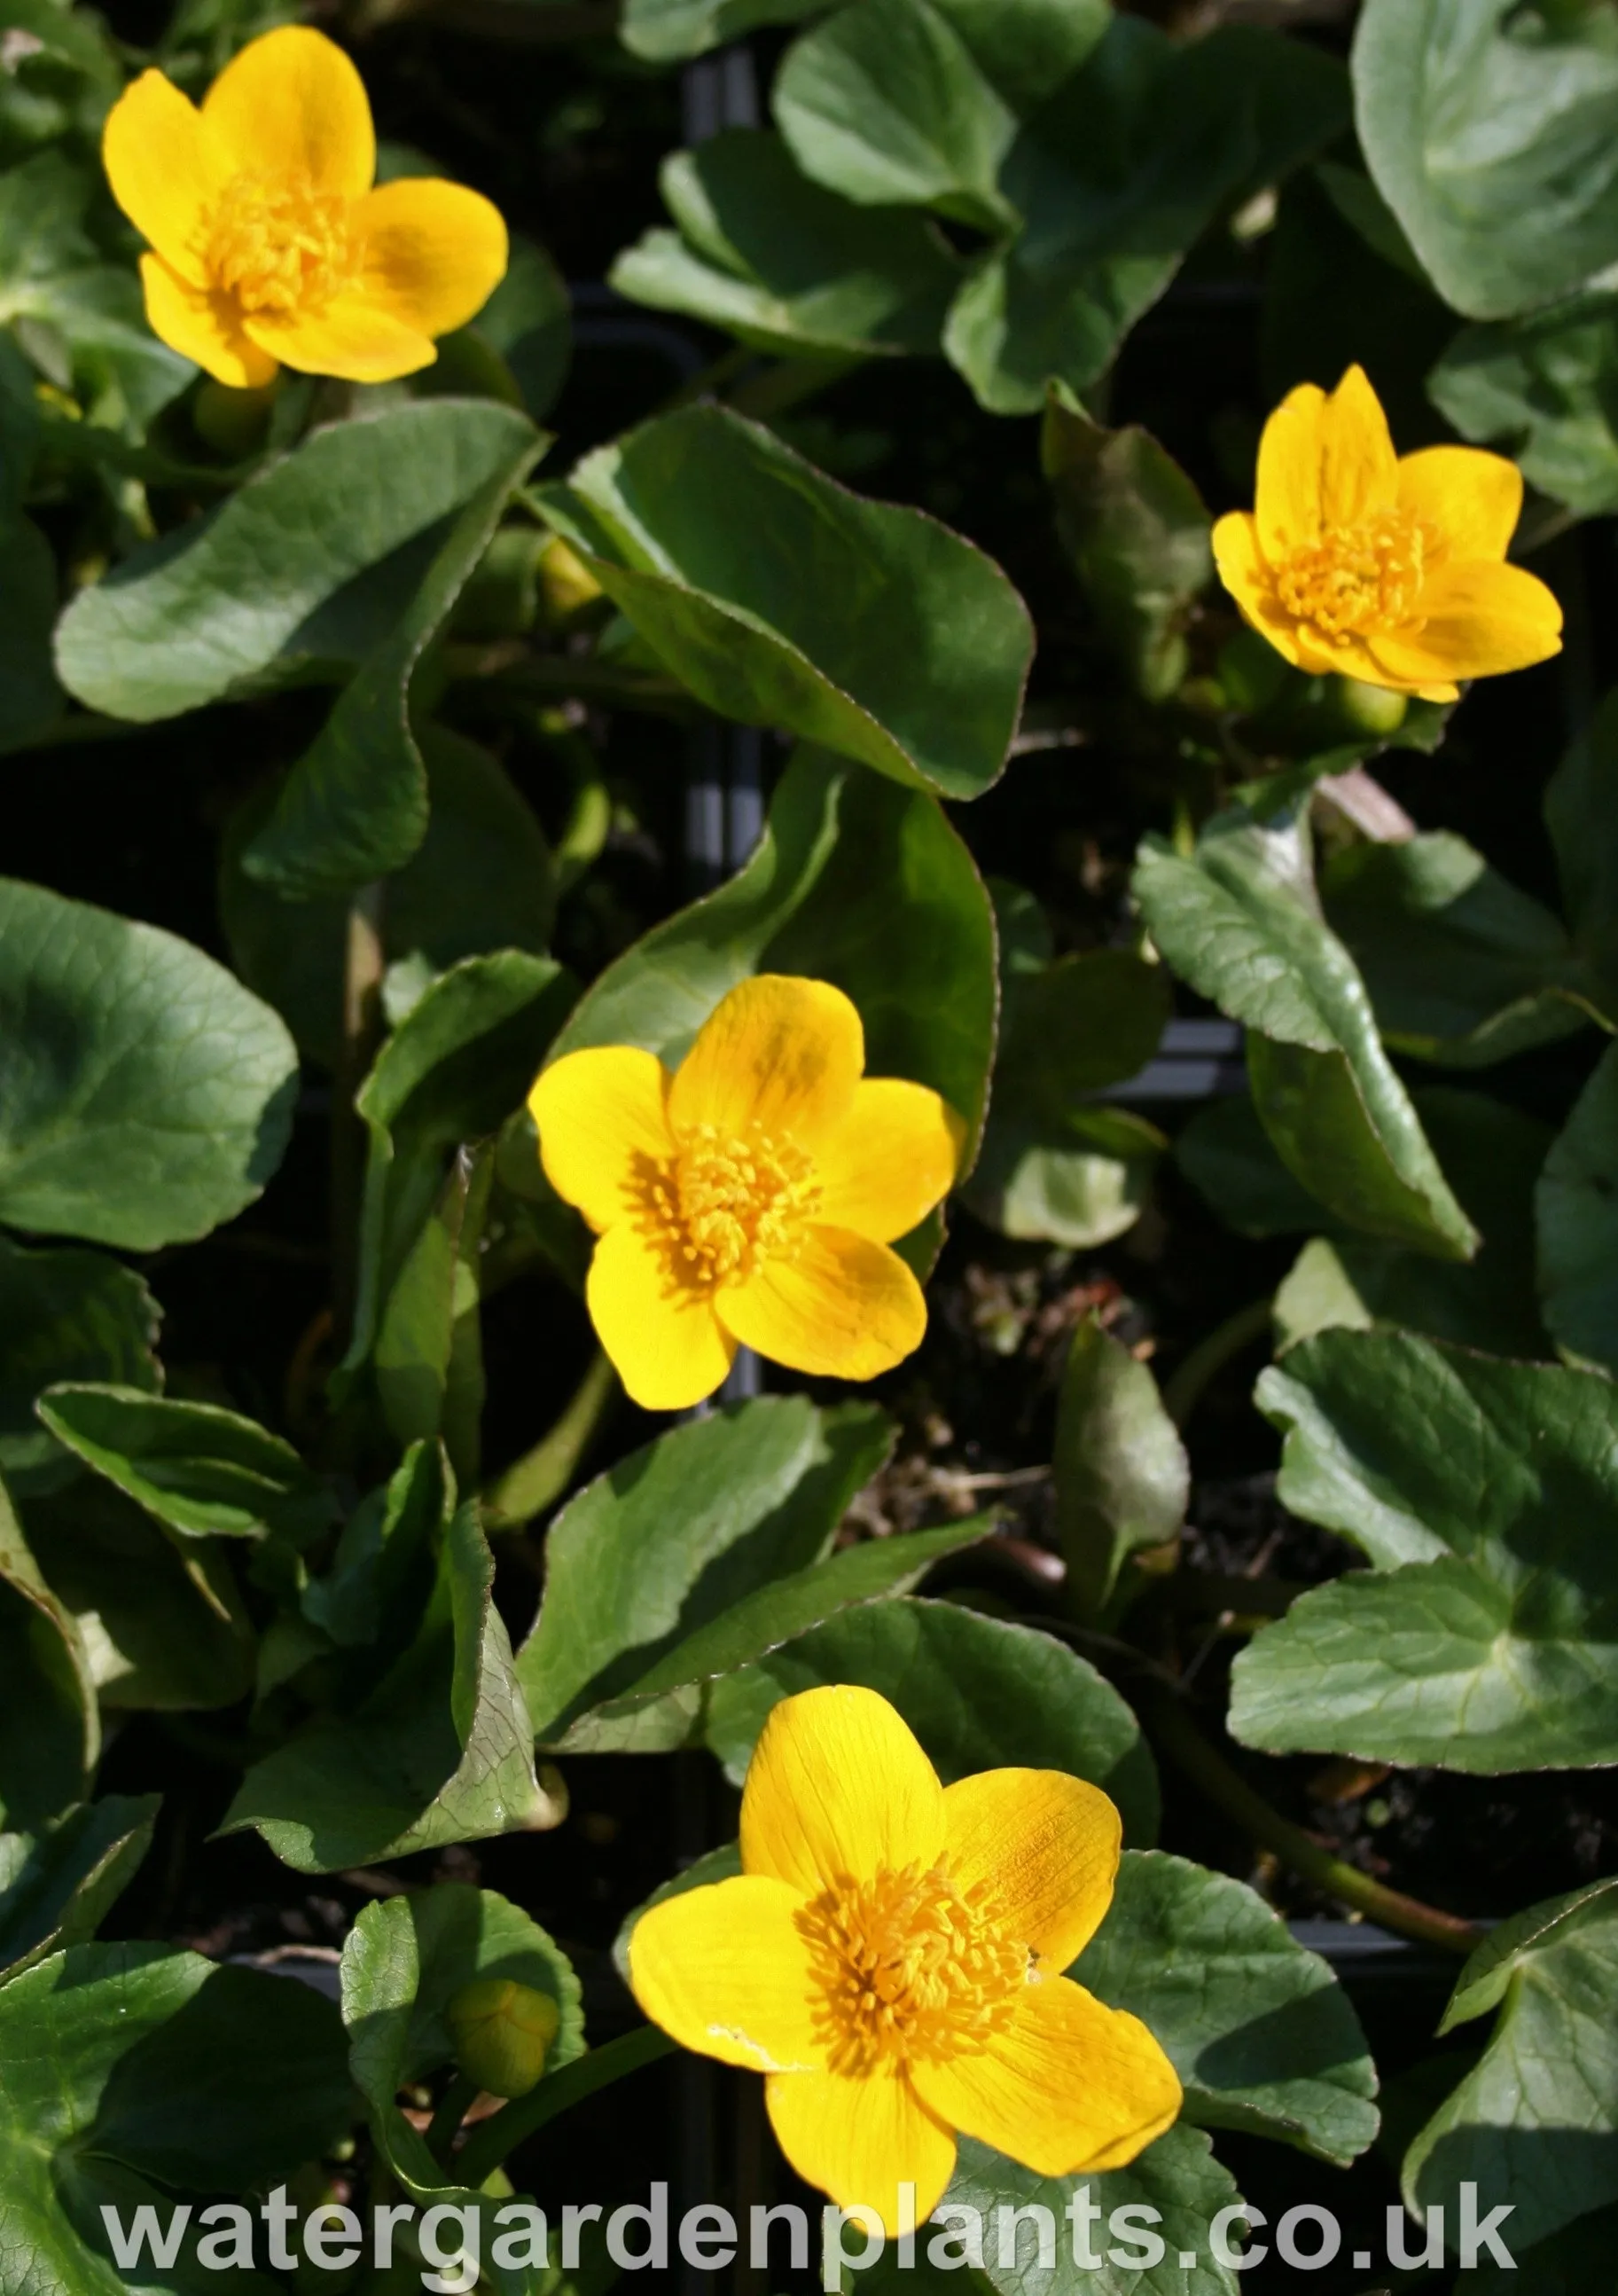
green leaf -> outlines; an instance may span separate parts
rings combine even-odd
[[[1174,1161],[1223,1222],[1242,1236],[1263,1237],[1312,1230],[1321,1226],[1324,1207],[1283,1164],[1249,1095],[1230,1094],[1204,1103],[1178,1135],[1173,1148]]]
[[[1467,1259],[1479,1240],[1444,1178],[1401,1082],[1383,1050],[1366,988],[1346,950],[1323,922],[1313,879],[1306,813],[1301,808],[1264,821],[1238,806],[1214,817],[1189,860],[1156,836],[1142,842],[1133,888],[1156,944],[1184,980],[1249,1029],[1248,1061],[1255,1104],[1281,1160],[1297,1179],[1344,1224],[1441,1258]]]
[[[1110,0],[932,0],[937,12],[953,25],[985,77],[1020,116],[1031,113],[1083,63],[1107,33],[1112,14]]]
[[[301,1546],[336,1520],[336,1506],[326,1483],[306,1468],[292,1447],[251,1420],[217,1406],[171,1399],[114,1385],[81,1383],[54,1386],[40,1402],[39,1416],[63,1446],[164,1524],[184,1537],[261,1538],[274,1532]]]
[[[78,1621],[46,1578],[4,1490],[0,1485],[0,1663],[9,1691],[0,1705],[0,1824],[29,1831],[47,1823],[85,1796],[100,1750],[101,1739],[92,1663]]]
[[[1067,1565],[1066,1588],[1080,1618],[1096,1621],[1105,1611],[1130,1554],[1178,1540],[1189,1497],[1189,1461],[1150,1370],[1091,1316],[1075,1327],[1068,1352],[1058,1406],[1054,1460],[1057,1536]]]
[[[1194,2123],[1274,2137],[1343,2168],[1363,2152],[1377,2133],[1377,2077],[1356,2013],[1328,1964],[1297,1944],[1276,1913],[1243,1883],[1163,1852],[1124,1852],[1108,1915],[1070,1973],[1102,2001],[1141,2018],[1171,2057],[1186,2089],[1186,2117]]]
[[[776,119],[800,167],[811,178],[863,205],[928,205],[956,220],[993,231],[1015,223],[998,186],[999,173],[1017,129],[1017,119],[983,72],[946,12],[924,0],[857,0],[796,41],[778,74],[772,101]]]
[[[37,1834],[0,1834],[0,1984],[11,1980],[53,1952],[87,1941],[140,1866],[150,1846],[160,1798],[110,1795],[96,1802],[78,1804]]]
[[[887,1456],[893,1432],[886,1414],[870,1405],[847,1404],[825,1413],[795,1397],[758,1398],[674,1428],[595,1480],[565,1506],[548,1533],[545,1595],[536,1626],[519,1656],[519,1673],[540,1739],[553,1742],[584,1712],[632,1689],[691,1639],[749,1595],[821,1560],[849,1503]]]
[[[377,658],[419,594],[457,514],[535,447],[536,434],[522,414],[488,401],[412,401],[324,428],[248,480],[221,507],[138,551],[74,601],[58,626],[57,666],[67,690],[92,708],[146,724],[241,692],[322,676]]]
[[[0,881],[0,1219],[20,1227],[146,1250],[196,1238],[235,1215],[260,1193],[285,1147],[296,1082],[296,1053],[281,1021],[214,961],[175,936],[15,881]]]
[[[1604,11],[1566,26],[1508,0],[1366,0],[1353,46],[1358,132],[1372,176],[1445,300],[1471,318],[1500,318],[1550,303],[1618,259],[1618,53],[1604,34]]]
[[[571,303],[568,287],[549,254],[538,243],[519,234],[512,235],[506,273],[478,315],[469,332],[501,357],[518,385],[528,414],[538,423],[549,414],[565,382],[571,357]]]
[[[1541,1320],[1534,1278],[1533,1201],[1535,1183],[1551,1142],[1551,1133],[1535,1117],[1472,1093],[1435,1086],[1413,1095],[1418,1115],[1461,1204],[1483,1234],[1483,1247],[1471,1264],[1442,1262],[1367,1238],[1341,1234],[1312,1241],[1275,1296],[1278,1341],[1283,1348],[1332,1325],[1391,1324],[1499,1354],[1542,1358],[1553,1353]]]
[[[619,32],[625,46],[647,62],[669,62],[693,57],[729,42],[762,25],[791,21],[819,12],[825,0],[626,0]]]
[[[965,1202],[988,1225],[1014,1239],[1045,1241],[1074,1249],[1092,1249],[1129,1231],[1148,1201],[1157,1165],[1168,1142],[1154,1125],[1131,1111],[1106,1107],[1072,1109],[1059,1123],[1034,1121],[1010,1110],[997,1096],[977,1168],[962,1193]]]
[[[0,2253],[6,2257],[6,2290],[94,2296],[206,2286],[210,2275],[181,2266],[178,2280],[149,2267],[132,2282],[108,2258],[101,2208],[152,2206],[166,2228],[176,2193],[208,2197],[274,2187],[347,2135],[351,2104],[341,2024],[335,2006],[308,1987],[267,1973],[225,1966],[152,1943],[74,1946],[0,1987],[0,2056],[7,2069],[0,2108]]]
[[[1093,421],[1065,385],[1055,381],[1048,393],[1042,431],[1042,463],[1055,498],[1058,531],[1097,622],[1140,691],[1154,699],[1173,689],[1184,675],[1188,657],[1180,630],[1194,601],[1214,578],[1210,517],[1194,484],[1148,432],[1136,426],[1110,431]]]
[[[1335,855],[1321,873],[1320,893],[1326,916],[1360,968],[1385,1041],[1398,1051],[1458,1069],[1483,1066],[1576,1032],[1590,1018],[1595,987],[1563,926],[1549,911],[1491,869],[1480,853],[1453,832],[1437,831],[1395,843],[1359,842]]]
[[[1545,1321],[1557,1341],[1579,1360],[1611,1370],[1618,1367],[1618,1162],[1614,1128],[1618,1119],[1618,1046],[1610,1046],[1603,1054],[1546,1158],[1534,1196],[1540,1281]]]
[[[418,1638],[352,1714],[322,1720],[249,1769],[223,1823],[226,1833],[254,1825],[282,1861],[306,1873],[337,1870],[555,1821],[554,1808],[535,1782],[532,1733],[503,1622],[492,1602],[494,1564],[472,1504],[458,1508],[445,1529],[436,1587]]]
[[[1618,432],[1614,414],[1618,381],[1618,296],[1588,294],[1524,319],[1463,329],[1450,344],[1428,377],[1428,391],[1434,404],[1464,439],[1513,455],[1531,486],[1584,517],[1618,509]]]
[[[384,1418],[396,1439],[404,1445],[441,1437],[454,1471],[462,1481],[476,1481],[480,1466],[480,1426],[486,1395],[479,1320],[479,1264],[493,1167],[493,1150],[486,1146],[479,1153],[459,1152],[437,1201],[412,1243],[380,1316],[373,1351],[374,1377]]]
[[[636,302],[679,312],[723,329],[754,348],[783,356],[887,354],[935,350],[960,271],[941,235],[921,217],[862,208],[806,179],[777,135],[735,127],[666,160],[659,176],[664,200],[679,229],[652,229],[613,264],[609,283]]]
[[[250,1688],[253,1670],[253,1637],[225,1547],[214,1540],[171,1540],[143,1510],[100,1479],[86,1478],[61,1491],[28,1500],[25,1510],[28,1539],[54,1597],[72,1625],[89,1678],[103,1706],[114,1710],[189,1710],[232,1706]]]
[[[440,2202],[491,2211],[494,2204],[465,2189],[437,2161],[396,2103],[399,2092],[453,2060],[455,2049],[445,2016],[454,1995],[478,1978],[508,1978],[556,2002],[560,2025],[546,2058],[546,2076],[579,2056],[585,2047],[579,1983],[568,1959],[549,1935],[520,1908],[493,1890],[443,1883],[365,1906],[344,1945],[341,2010],[350,2035],[350,2062],[355,2085],[365,2099],[377,2150],[407,2194],[422,2203]],[[526,2296],[531,2283],[527,2273],[501,2272],[490,2260],[491,2277],[508,2296]],[[493,2242],[486,2235],[482,2250],[487,2258]]]
[[[50,1488],[77,1472],[53,1436],[35,1415],[35,1400],[45,1388],[64,1380],[103,1379],[151,1392],[160,1387],[161,1373],[154,1352],[161,1311],[138,1275],[99,1253],[70,1248],[31,1251],[0,1236],[0,1469],[16,1494]]]
[[[1061,1769],[1102,1787],[1119,1808],[1128,1840],[1145,1846],[1156,1839],[1159,1811],[1157,1781],[1151,1756],[1130,1707],[1088,1661],[1048,1635],[946,1602],[904,1596],[852,1608],[712,1685],[708,1698],[706,1742],[739,1781],[761,1729],[779,1699],[825,1683],[854,1683],[879,1692],[902,1712],[946,1784],[984,1769],[1007,1766]]]
[[[723,995],[756,972],[812,975],[839,986],[858,1006],[864,1027],[868,1074],[904,1076],[936,1088],[967,1123],[966,1168],[982,1122],[993,1052],[997,996],[993,908],[967,848],[934,800],[809,751],[790,761],[772,796],[764,834],[749,862],[719,890],[652,929],[592,984],[555,1044],[555,1055],[592,1045],[638,1045],[675,1066]]]
[[[1399,1332],[1333,1331],[1304,1342],[1259,1380],[1258,1406],[1287,1432],[1279,1494],[1285,1506],[1353,1540],[1377,1567],[1317,1587],[1256,1636],[1234,1666],[1230,1729],[1243,1742],[1271,1751],[1314,1751],[1487,1775],[1539,1767],[1577,1767],[1610,1760],[1618,1719],[1618,1398],[1609,1381],[1577,1372],[1505,1362]]]
[[[1499,2011],[1483,2054],[1417,2136],[1405,2155],[1401,2185],[1413,2210],[1442,2205],[1453,2226],[1460,2184],[1474,2182],[1485,2211],[1505,2203],[1513,2210],[1504,2234],[1516,2253],[1556,2234],[1588,2212],[1618,2202],[1618,2045],[1609,2005],[1618,1978],[1618,1883],[1608,1880],[1535,1906],[1496,1928],[1465,1966],[1440,2030],[1447,2032],[1494,2009]]]
[[[1024,2296],[1032,2283],[1053,2296],[1236,2296],[1241,2283],[1210,2253],[1209,2225],[1222,2210],[1238,2205],[1237,2188],[1201,2132],[1181,2122],[1155,2142],[1127,2169],[1047,2178],[968,2138],[960,2143],[958,2166],[941,2207],[958,2202],[979,2210],[987,2227],[995,2210],[1042,2206],[1050,2211],[1058,2232],[1055,2268],[1039,2269],[1034,2227],[1026,2223],[1015,2231],[1017,2263],[1001,2264],[997,2239],[985,2239],[983,2274],[1000,2296]],[[1107,2239],[1107,2221],[1127,2207],[1154,2210],[1157,2261],[1142,2267],[1146,2232],[1132,2234],[1130,2245]],[[1075,2264],[1069,2225],[1063,2221],[1070,2202],[1084,2195],[1099,2215],[1090,2218],[1092,2265]],[[1227,2232],[1232,2248],[1239,2247],[1243,2228],[1239,2223]],[[1189,2267],[1179,2263],[1181,2254],[1195,2256]]]
[[[380,929],[388,968],[385,994],[392,1018],[400,1019],[401,993],[408,984],[413,1002],[433,980],[465,957],[511,948],[542,955],[549,947],[557,891],[554,862],[538,820],[502,766],[486,750],[443,726],[419,729],[430,811],[424,840],[413,857],[387,881]],[[268,816],[274,792],[263,786],[243,802],[225,832],[220,876],[221,919],[234,964],[246,984],[282,1014],[303,1052],[331,1067],[337,1066],[341,1045],[341,995],[348,910],[346,896],[290,903],[246,873],[241,857]]]
[[[716,406],[699,406],[658,418],[581,461],[566,483],[538,488],[535,497],[652,650],[709,708],[746,723],[777,725],[910,784],[954,798],[973,798],[998,778],[1017,725],[1033,646],[1027,611],[1002,572],[972,545],[916,509],[864,501],[826,477],[768,431]]]

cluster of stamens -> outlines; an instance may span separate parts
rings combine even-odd
[[[1423,580],[1426,539],[1419,521],[1407,511],[1392,509],[1377,512],[1352,527],[1328,531],[1319,541],[1293,547],[1274,567],[1278,600],[1286,612],[1332,638],[1408,626],[1414,620]]]
[[[833,2071],[864,2076],[888,2063],[936,2062],[984,2051],[1009,2024],[1031,1964],[1027,1948],[1004,1934],[985,1882],[959,1892],[943,1857],[925,1870],[916,1864],[828,1889],[797,1915],[797,1927],[810,1948],[815,1979],[814,2026]]]
[[[803,1224],[812,1216],[821,1193],[809,1157],[787,1136],[774,1136],[754,1125],[740,1136],[724,1136],[709,1124],[691,1129],[672,1158],[645,1166],[640,1176],[644,1229],[661,1245],[681,1283],[705,1289],[748,1279],[764,1261],[795,1258],[801,1248]]]
[[[244,174],[234,177],[225,188],[207,218],[203,264],[214,286],[233,297],[244,315],[276,318],[319,312],[349,279],[354,259],[348,201],[298,180]]]

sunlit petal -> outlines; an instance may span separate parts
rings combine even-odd
[[[467,324],[482,307],[505,273],[509,240],[503,217],[490,201],[462,185],[430,179],[400,179],[370,191],[357,203],[352,222],[359,247],[357,288],[364,299],[403,325],[428,337],[437,337]]]
[[[764,2072],[818,2070],[825,2058],[812,2022],[810,1954],[796,1922],[803,1897],[784,1882],[760,1875],[734,1878],[671,1897],[641,1915],[630,1937],[629,1959],[631,1986],[644,2013],[685,2047],[739,2066]]]
[[[707,1125],[723,1136],[741,1137],[753,1126],[770,1136],[789,1135],[800,1146],[812,1149],[839,1126],[850,1111],[863,1066],[863,1032],[857,1010],[842,992],[822,980],[761,974],[740,983],[715,1006],[675,1074],[669,1102],[671,1121],[681,1135]]]
[[[202,114],[233,168],[271,180],[296,178],[315,188],[355,199],[370,189],[375,176],[376,147],[369,101],[360,74],[346,53],[321,32],[292,24],[270,31],[246,45],[215,80],[203,101]]]
[[[720,1326],[707,1291],[683,1283],[669,1268],[667,1259],[633,1227],[625,1223],[611,1229],[596,1243],[586,1283],[586,1302],[596,1333],[633,1400],[650,1410],[680,1410],[703,1401],[722,1384],[734,1358],[735,1343]]]
[[[225,178],[225,165],[200,114],[185,95],[159,71],[149,69],[127,87],[109,113],[102,135],[102,155],[110,190],[120,209],[180,279],[199,289],[208,283],[202,252],[207,209]]]
[[[747,1774],[740,1817],[740,1849],[744,1873],[771,1874],[809,1897],[835,1883],[912,1864],[929,1866],[944,1849],[944,1796],[932,1765],[897,1711],[874,1691],[840,1684],[809,1691],[778,1703],[764,1724]]]
[[[808,1374],[862,1381],[877,1377],[911,1354],[926,1333],[926,1299],[911,1270],[890,1248],[844,1229],[816,1226],[805,1227],[796,1257],[764,1259],[744,1283],[721,1289],[715,1299],[720,1318],[733,1338],[772,1360]]]
[[[942,2196],[955,2166],[956,2148],[952,2134],[929,2112],[903,2075],[892,2070],[862,2080],[831,2073],[777,2075],[766,2081],[766,2102],[773,2131],[788,2161],[805,2180],[827,2192],[844,2209],[863,2206],[875,2211],[889,2237],[903,2230],[900,2186],[914,2186],[913,2223],[923,2222]]]
[[[644,1210],[649,1175],[674,1152],[665,1111],[668,1076],[654,1054],[636,1047],[592,1047],[565,1055],[542,1072],[528,1095],[545,1174],[564,1201],[576,1207],[598,1234]]]
[[[951,1191],[965,1136],[965,1125],[938,1094],[923,1086],[899,1078],[864,1079],[857,1086],[850,1115],[818,1148],[815,1168],[821,1192],[816,1209],[817,1219],[883,1244],[907,1234]]]
[[[1054,1974],[1065,1970],[1093,1936],[1110,1904],[1120,1856],[1121,1827],[1117,1809],[1100,1789],[1062,1772],[1005,1768],[969,1775],[945,1789],[945,1834],[952,1879],[963,1895],[981,1887],[999,1926],[1038,1954]]]
[[[282,317],[254,312],[244,320],[245,330],[262,349],[296,371],[360,382],[394,381],[433,364],[437,353],[429,339],[355,293],[338,298],[316,313],[297,311]]]
[[[192,360],[220,382],[235,389],[261,387],[274,376],[277,362],[244,334],[236,309],[228,299],[196,287],[178,275],[157,255],[143,255],[140,262],[147,318],[154,332],[172,349]]]

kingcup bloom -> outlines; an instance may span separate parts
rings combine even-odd
[[[470,321],[503,275],[509,250],[505,226],[493,204],[467,188],[437,180],[401,180],[375,187],[376,143],[368,99],[355,67],[335,44],[310,29],[287,26],[249,43],[213,83],[200,109],[157,70],[144,71],[111,109],[103,135],[103,159],[114,199],[154,250],[140,259],[149,322],[161,340],[227,386],[263,386],[280,365],[362,382],[392,381],[434,362],[433,339]]]
[[[1523,503],[1522,474],[1509,460],[1471,447],[1442,446],[1396,457],[1384,412],[1364,372],[1353,365],[1329,396],[1312,384],[1295,388],[1266,422],[1260,447],[1254,511],[1221,517],[1212,537],[1219,573],[1246,618],[1293,665],[1312,674],[1333,673],[1439,702],[1458,699],[1458,681],[1516,669],[1551,657],[1560,649],[1561,608],[1538,578],[1504,562]]]
[[[623,1046],[567,1054],[541,1074],[529,1097],[546,1176],[597,1233],[585,1296],[595,1331],[633,1399],[648,1408],[687,1408],[721,1385],[740,1344],[803,1373],[865,1381],[892,1367],[918,1346],[926,1327],[925,1300],[914,1275],[888,1244],[914,1228],[950,1190],[964,1128],[938,1094],[910,1080],[864,1078],[864,1037],[857,1009],[839,989],[813,980],[762,974],[741,983],[718,1004],[672,1076],[650,1052]]]
[[[903,2229],[901,2185],[913,2185],[916,2221],[929,2215],[951,2178],[959,2130],[1049,2177],[1122,2167],[1175,2120],[1181,2085],[1161,2046],[1138,2018],[1105,2005],[1062,1972],[1097,1931],[1111,1899],[1121,1846],[1118,1813],[1100,1790],[1059,1772],[1001,1768],[943,1786],[910,1729],[887,1700],[867,1689],[836,1685],[786,1699],[772,1711],[748,1770],[740,1821],[741,1875],[672,1897],[643,1913],[630,1936],[630,1981],[645,2014],[687,2048],[765,2073],[767,2110],[781,2148],[797,2172],[846,2208],[870,2207],[891,2234]]]

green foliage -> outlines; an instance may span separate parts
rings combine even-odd
[[[5,1982],[53,1953],[88,1941],[147,1854],[159,1799],[110,1795],[96,1802],[76,1805],[37,1834],[0,1833],[0,1982]]]
[[[1067,1585],[1078,1615],[1092,1620],[1105,1612],[1130,1554],[1142,1549],[1160,1548],[1177,1539],[1185,1517],[1189,1490],[1189,1467],[1180,1437],[1164,1407],[1150,1370],[1091,1318],[1076,1328],[1064,1370],[1055,1438],[1056,1528],[1067,1567]]]

